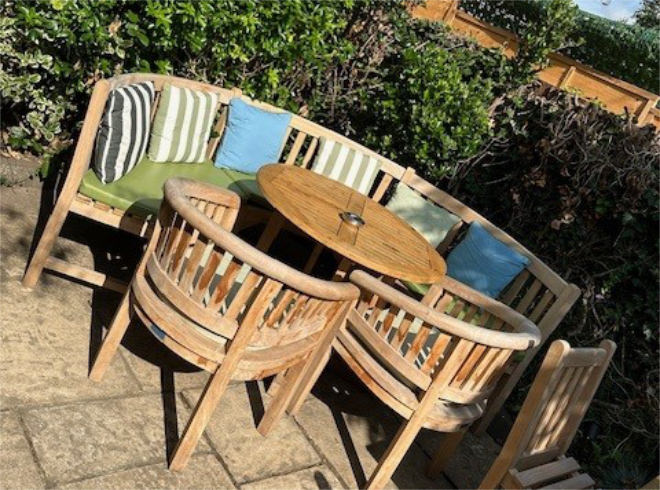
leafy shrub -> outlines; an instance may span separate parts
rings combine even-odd
[[[569,38],[571,42],[561,52],[579,61],[615,77],[630,82],[655,93],[659,92],[658,77],[658,66],[660,62],[660,26],[656,22],[654,30],[638,25],[628,25],[622,22],[613,21],[581,11],[577,16],[577,27]],[[461,8],[481,19],[492,24],[520,34],[529,31],[538,21],[547,5],[547,0],[523,1],[489,0],[463,0],[461,4]]]
[[[474,73],[467,77],[463,70],[467,64],[447,50],[432,44],[427,44],[421,49],[415,46],[407,48],[386,63],[382,84],[375,90],[369,91],[361,124],[366,130],[365,142],[368,146],[379,150],[396,161],[417,167],[420,171],[438,178],[450,172],[453,168],[447,163],[471,155],[478,150],[489,133],[488,105],[492,98],[491,82]]]
[[[145,71],[168,73],[224,85],[239,86],[249,95],[295,110],[303,103],[318,107],[317,96],[333,89],[330,75],[339,69],[360,79],[361,66],[372,52],[368,50],[381,40],[378,34],[366,44],[359,28],[368,19],[384,19],[383,10],[392,18],[406,14],[402,2],[354,2],[350,0],[317,3],[300,0],[277,2],[194,0],[173,0],[133,2],[122,0],[65,0],[39,1],[11,0],[2,4],[1,47],[4,56],[1,79],[3,113],[10,115],[2,120],[10,135],[9,142],[13,148],[40,151],[44,145],[53,146],[53,138],[68,140],[81,118],[95,80],[124,72]],[[33,111],[35,107],[47,109]]]
[[[659,403],[658,382],[658,275],[660,198],[657,185],[660,174],[660,137],[651,125],[641,129],[632,122],[555,89],[541,96],[532,88],[525,88],[505,99],[495,112],[494,138],[472,158],[462,163],[450,185],[454,194],[509,231],[564,277],[582,289],[582,299],[559,327],[556,336],[581,346],[592,346],[605,337],[618,343],[617,353],[582,427],[583,431],[572,448],[584,463],[592,466],[594,475],[607,475],[607,484],[624,488],[645,483],[657,472]],[[637,481],[615,480],[634,477]]]
[[[385,58],[380,69],[382,76],[377,84],[366,88],[363,94],[363,112],[355,117],[355,124],[360,128],[356,132],[367,145],[406,165],[414,166],[421,174],[436,179],[452,173],[457,162],[474,154],[484,143],[490,134],[489,109],[495,98],[530,82],[539,66],[546,62],[548,53],[561,47],[574,26],[575,7],[570,0],[551,0],[542,11],[533,27],[523,33],[518,56],[514,59],[507,59],[500,49],[480,49],[474,42],[456,37],[444,31],[439,31],[436,24],[409,21],[398,29],[398,39],[404,48],[390,52],[390,56]]]

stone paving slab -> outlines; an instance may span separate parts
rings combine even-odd
[[[78,285],[75,297],[63,298],[56,293],[41,295],[36,291],[31,293],[23,290],[16,280],[9,280],[3,284],[0,294],[3,302],[0,320],[0,408],[7,408],[69,402],[76,400],[134,394],[139,391],[139,387],[123,362],[115,363],[101,384],[88,382],[90,331],[90,304],[79,297],[85,295],[86,291]],[[62,304],[67,304],[66,313],[62,311]]]
[[[363,486],[387,448],[400,423],[398,419],[380,402],[363,391],[357,391],[355,386],[325,372],[314,392],[319,398],[311,398],[306,401],[296,419],[316,447],[340,476],[348,487],[354,488]],[[417,444],[413,444],[386,488],[452,488],[451,484],[442,478],[432,481],[425,476],[426,467],[430,460]]]
[[[459,488],[477,488],[500,451],[500,447],[487,433],[478,436],[468,431],[452,458],[447,464],[444,472],[451,481]],[[434,454],[442,440],[443,434],[425,429],[417,438],[419,444],[430,457]]]
[[[193,488],[197,490],[212,489],[231,489],[235,488],[226,472],[215,456],[210,454],[193,456],[185,469],[180,472],[170,472],[165,463],[160,463],[126,470],[90,479],[83,480],[64,485],[57,488],[86,490],[93,489],[97,490],[169,489],[189,489]]]
[[[5,489],[32,488],[44,488],[45,483],[34,459],[17,414],[9,412],[0,413],[0,488]]]
[[[343,488],[339,481],[329,468],[325,466],[319,466],[284,475],[246,484],[241,486],[241,490],[307,490],[330,489],[336,489]]]
[[[102,302],[106,310],[118,300],[118,294],[94,293],[90,289],[47,274],[33,291],[23,288],[20,283],[35,223],[38,192],[32,189],[12,189],[2,191],[0,218],[2,238],[0,242],[0,296],[2,300],[0,320],[0,408],[49,404],[135,393],[139,391],[139,387],[123,363],[119,363],[108,375],[102,385],[87,382],[91,325],[103,308],[92,308]],[[75,247],[63,239],[57,250],[75,250],[70,255],[83,262],[89,259],[82,246]]]
[[[175,399],[174,394],[165,404],[162,395],[146,395],[135,397],[114,399],[30,410],[25,412],[23,418],[38,458],[49,482],[60,484],[83,478],[87,478],[139,465],[166,462],[167,447],[173,448],[189,416],[189,411],[179,401],[176,408],[178,428],[170,405]],[[196,448],[198,453],[210,451],[208,446],[202,439]],[[169,436],[166,443],[166,430]]]
[[[206,432],[213,447],[221,456],[233,478],[239,483],[249,482],[306,468],[320,463],[321,459],[292,418],[285,415],[275,429],[266,437],[261,436],[257,431],[250,398],[257,399],[256,388],[248,394],[256,384],[237,384],[230,386],[218,405],[208,426]],[[194,407],[201,393],[199,390],[186,390],[183,394],[190,407]],[[264,399],[264,404],[268,403],[268,399]]]

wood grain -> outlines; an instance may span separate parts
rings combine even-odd
[[[389,276],[415,282],[430,283],[438,281],[446,273],[446,264],[442,258],[419,233],[401,219],[376,202],[342,184],[310,171],[293,166],[265,165],[257,174],[258,183],[265,197],[277,211],[314,239],[352,261],[370,269]],[[351,226],[341,219],[340,214],[345,211],[357,212],[366,223],[360,227]]]

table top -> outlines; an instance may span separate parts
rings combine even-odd
[[[446,262],[438,253],[420,234],[404,221],[375,201],[340,183],[314,172],[291,165],[271,164],[261,168],[257,175],[257,181],[264,196],[278,212],[314,239],[356,263],[388,276],[408,281],[422,283],[435,283],[446,273]],[[340,215],[346,211],[359,215],[365,223],[361,227],[345,222]]]

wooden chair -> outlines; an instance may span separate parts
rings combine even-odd
[[[538,346],[527,351],[525,355],[512,360],[499,382],[490,400],[485,414],[473,427],[476,433],[483,433],[500,410],[525,370],[542,345],[554,331],[580,296],[579,288],[563,279],[542,261],[512,237],[495,226],[485,218],[461,202],[426,181],[414,173],[407,173],[401,177],[401,181],[429,200],[459,217],[461,221],[449,232],[447,237],[438,247],[438,251],[444,255],[462,238],[462,233],[471,222],[478,222],[495,237],[518,251],[530,259],[530,263],[511,283],[496,300],[510,307],[527,318],[540,329],[542,340]],[[436,293],[429,291],[428,295],[432,296]]]
[[[339,331],[335,349],[374,394],[405,419],[367,484],[368,488],[382,488],[390,478],[416,436],[422,427],[461,436],[469,425],[482,416],[484,404],[513,354],[536,346],[540,340],[539,331],[529,320],[498,302],[480,295],[472,295],[469,289],[448,278],[442,283],[443,291],[433,300],[424,305],[363,271],[355,271],[350,274],[350,281],[359,286],[362,292],[359,304],[350,310],[345,328]],[[448,453],[455,445],[453,441],[444,448]]]
[[[167,347],[186,360],[212,373],[175,450],[169,467],[176,471],[184,467],[230,380],[255,380],[286,371],[287,375],[257,428],[266,435],[282,415],[297,385],[305,380],[318,362],[326,356],[337,330],[344,322],[348,310],[357,300],[360,291],[352,284],[323,281],[308,276],[265,255],[230,232],[238,212],[240,200],[236,194],[210,185],[183,179],[169,179],[165,185],[165,196],[144,256],[118,309],[95,360],[89,377],[98,382],[107,368],[134,314]]]
[[[594,483],[590,476],[581,472],[579,464],[572,458],[566,457],[566,453],[611,360],[617,344],[605,339],[598,348],[571,348],[567,341],[557,340],[551,346],[500,454],[481,483],[480,488],[559,488],[563,489],[592,488]]]

